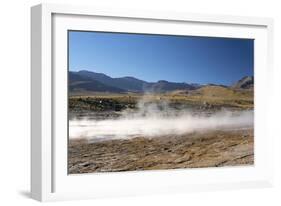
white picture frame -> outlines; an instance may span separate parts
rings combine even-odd
[[[207,191],[217,189],[231,189],[273,186],[273,134],[269,132],[267,109],[270,105],[268,97],[271,85],[273,62],[273,23],[272,19],[266,18],[213,15],[166,12],[138,11],[102,8],[51,4],[41,4],[31,8],[31,69],[32,77],[31,92],[32,96],[31,103],[32,112],[31,119],[32,126],[31,133],[31,197],[37,200],[44,201],[78,199],[159,193],[167,193],[197,191]],[[187,169],[160,171],[133,172],[79,175],[67,175],[66,159],[67,142],[65,138],[67,134],[67,115],[66,111],[67,83],[67,49],[66,33],[67,29],[88,30],[119,31],[141,33],[176,34],[185,34],[201,36],[212,36],[250,38],[255,38],[255,165],[251,167],[233,167],[219,168]]]

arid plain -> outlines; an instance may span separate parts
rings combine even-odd
[[[68,168],[69,174],[100,172],[112,172],[141,170],[164,169],[194,168],[250,165],[254,165],[254,138],[253,111],[254,107],[253,84],[249,83],[249,78],[243,78],[235,85],[231,87],[226,87],[222,85],[208,85],[200,86],[190,89],[177,89],[170,91],[158,91],[142,93],[138,92],[94,92],[82,90],[71,90],[69,98],[69,133]]]

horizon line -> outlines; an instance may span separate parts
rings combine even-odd
[[[90,70],[84,69],[78,70],[74,70],[68,69],[68,72],[79,72],[83,71],[90,72],[98,74],[102,74],[114,79],[117,78],[124,78],[128,77],[143,81],[147,82],[148,83],[154,83],[162,81],[166,81],[172,83],[180,83],[191,84],[208,85],[212,85],[212,84],[220,86],[220,85],[225,86],[231,86],[233,83],[226,84],[218,83],[209,82],[205,83],[192,82],[188,83],[187,81],[180,81],[174,82],[176,81],[171,81],[163,79],[159,79],[155,81],[150,81],[144,80],[140,78],[133,76],[125,76],[113,77],[107,74],[100,72],[95,72]],[[246,77],[254,77],[254,75],[245,75],[235,81],[234,83],[239,81],[240,80]]]

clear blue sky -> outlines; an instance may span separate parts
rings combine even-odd
[[[253,75],[254,47],[254,40],[246,39],[220,38],[197,37],[185,36],[155,35],[150,35],[117,33],[69,31],[69,71],[87,70],[106,74],[112,77],[132,76],[147,81],[154,82],[160,80],[164,80],[176,82],[197,83],[203,84],[208,83],[223,84],[228,85],[233,83],[247,75]]]

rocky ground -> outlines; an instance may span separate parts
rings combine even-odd
[[[69,140],[68,160],[69,174],[100,172],[111,172],[141,170],[166,169],[187,168],[218,167],[227,166],[250,165],[254,165],[254,144],[253,129],[239,129],[237,130],[224,130],[189,134],[178,136],[165,136],[150,138],[137,137],[132,139],[109,140],[100,142],[93,142],[83,139],[79,139]]]

